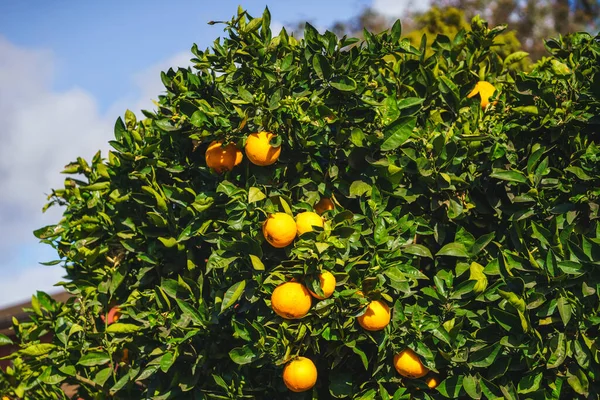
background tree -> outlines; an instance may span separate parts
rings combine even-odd
[[[446,34],[468,25],[468,21],[479,14],[492,25],[508,24],[508,31],[500,40],[506,44],[508,54],[519,46],[528,53],[534,62],[546,54],[544,39],[559,34],[580,31],[597,32],[600,26],[600,2],[596,0],[529,0],[525,1],[513,0],[433,0],[431,9],[422,13],[409,13],[403,17],[405,31],[413,40],[420,39],[423,33],[428,34],[428,39],[438,33]],[[370,31],[379,32],[390,27],[393,21],[371,9],[367,8],[356,17],[348,21],[341,21],[331,26],[334,32],[354,35],[359,37],[364,26]],[[459,14],[463,21],[458,21]],[[421,31],[416,34],[411,31]]]

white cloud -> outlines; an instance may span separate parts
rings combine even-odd
[[[40,211],[46,200],[44,194],[63,184],[64,177],[59,174],[64,165],[80,156],[90,159],[99,148],[107,149],[106,143],[110,133],[110,123],[98,113],[95,99],[84,91],[77,88],[62,92],[54,92],[51,88],[54,65],[51,52],[43,50],[28,50],[18,48],[0,36],[0,53],[2,57],[0,64],[0,144],[0,250],[4,257],[3,262],[8,262],[16,247],[24,243],[34,240],[31,232],[49,220],[49,216],[43,216]],[[56,210],[52,219],[56,221]]]
[[[372,8],[380,14],[396,18],[404,15],[409,12],[423,12],[429,9],[431,5],[431,0],[373,0]]]
[[[40,244],[31,231],[59,221],[62,209],[53,207],[44,215],[41,211],[51,188],[61,188],[65,178],[60,172],[66,164],[80,156],[89,161],[99,149],[105,158],[109,147],[107,142],[112,139],[114,120],[128,108],[140,115],[139,109],[155,109],[151,101],[164,91],[159,72],[170,67],[190,65],[191,52],[180,53],[133,76],[132,80],[138,93],[115,101],[106,114],[101,114],[96,100],[90,93],[75,87],[65,91],[54,91],[52,87],[56,63],[51,51],[19,48],[0,36],[0,255],[0,307],[27,299],[37,290],[57,291],[51,286],[60,280],[64,272],[59,266],[40,266],[38,262],[53,259],[52,250],[48,245]]]
[[[179,67],[186,68],[193,65],[190,60],[193,56],[192,52],[186,51],[177,53],[165,60],[150,66],[134,75],[132,81],[136,89],[134,94],[122,98],[115,102],[110,108],[108,113],[117,116],[123,114],[126,109],[133,111],[136,115],[141,116],[141,110],[155,110],[156,108],[152,101],[156,101],[159,95],[165,93],[165,89],[160,76],[161,71],[167,71],[170,67],[176,71]]]
[[[43,291],[50,294],[54,294],[62,291],[62,288],[53,286],[55,283],[63,280],[64,271],[61,268],[38,265],[23,270],[18,274],[7,279],[0,281],[0,307],[15,304],[29,300],[34,293],[38,290]]]

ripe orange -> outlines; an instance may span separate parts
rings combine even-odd
[[[223,141],[212,141],[209,145],[206,151],[205,156],[207,166],[220,173],[226,170],[231,171],[236,164],[237,153],[238,149],[233,142],[223,147]]]
[[[323,290],[323,296],[318,295],[312,291],[310,291],[310,294],[317,299],[322,300],[330,297],[333,293],[335,289],[336,284],[336,280],[334,275],[330,271],[326,271],[321,273],[319,277],[321,289]]]
[[[240,149],[236,147],[236,156],[234,166],[236,166],[240,164],[242,162],[243,158],[243,153]]]
[[[467,95],[468,99],[478,94],[480,95],[481,101],[481,106],[484,110],[489,103],[489,98],[495,93],[496,89],[492,84],[486,81],[479,81],[476,85],[474,89]],[[493,103],[496,104],[496,102]]]
[[[362,328],[369,331],[378,331],[384,329],[389,323],[391,318],[390,309],[388,305],[384,302],[379,300],[374,300],[368,305],[365,313],[358,317],[358,321]]]
[[[430,389],[433,389],[438,386],[439,383],[436,376],[432,376],[425,378],[425,382]]]
[[[271,298],[271,306],[274,312],[285,319],[299,319],[305,316],[310,309],[312,301],[309,292],[305,286],[297,282],[287,282],[278,286],[273,292]]]
[[[399,353],[394,357],[394,366],[399,374],[405,377],[410,378],[420,378],[426,375],[429,371],[422,363],[420,359],[416,353],[409,349],[405,349]]]
[[[332,210],[335,208],[334,203],[328,198],[322,198],[315,204],[314,208],[315,212],[320,215],[327,211]]]
[[[309,359],[305,357],[299,357],[294,360],[289,362],[284,368],[283,375],[283,379],[284,383],[288,389],[294,392],[303,392],[311,389],[316,384],[317,376],[317,370],[313,362]]]
[[[127,364],[128,362],[129,364],[129,351],[126,347],[122,352],[122,356],[120,361]]]
[[[107,324],[109,325],[115,322],[117,322],[121,315],[120,310],[118,307],[112,307],[109,311],[109,312],[107,316]]]
[[[107,323],[107,325],[117,322],[121,315],[119,307],[115,306],[113,306],[106,315],[101,315],[100,317],[102,321]]]
[[[292,217],[286,213],[276,212],[278,213],[271,214],[263,224],[262,228],[263,234],[268,243],[277,248],[282,248],[287,246],[292,243],[296,235],[296,223]]]
[[[314,226],[323,227],[324,223],[322,218],[317,214],[313,212],[302,212],[296,216],[296,220],[297,230],[298,235],[301,235],[306,232],[312,231]]]
[[[269,132],[264,132],[253,133],[248,136],[246,140],[245,151],[248,158],[253,164],[261,166],[267,166],[276,162],[281,154],[281,147],[273,147],[270,143],[270,141],[275,135]]]

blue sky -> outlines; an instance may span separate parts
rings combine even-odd
[[[65,177],[59,173],[64,165],[80,156],[89,160],[98,149],[106,154],[115,119],[128,108],[137,113],[143,108],[152,108],[152,101],[162,90],[159,71],[187,64],[190,57],[189,49],[194,42],[204,49],[223,33],[221,25],[208,26],[208,20],[229,20],[237,11],[238,1],[142,0],[77,1],[73,0],[6,0],[0,2],[0,144],[0,307],[26,300],[37,290],[58,291],[52,286],[61,279],[62,271],[59,267],[40,266],[39,262],[55,259],[54,249],[37,242],[32,230],[59,222],[62,211],[54,208],[42,215],[41,209],[51,188],[61,187]],[[429,1],[409,0],[257,1],[243,1],[243,5],[253,16],[259,16],[268,4],[274,26],[293,26],[299,21],[309,21],[319,29],[330,26],[333,21],[349,19],[368,6],[390,16],[400,15],[407,4],[423,9]]]
[[[207,21],[230,19],[237,10],[238,1],[200,1],[182,0],[165,2],[136,0],[118,1],[35,0],[31,1],[5,1],[0,7],[0,33],[17,46],[51,49],[57,58],[58,67],[53,82],[53,89],[64,90],[75,85],[90,91],[100,102],[100,106],[105,110],[114,100],[114,96],[133,89],[127,80],[131,75],[176,53],[188,51],[192,43],[198,43],[202,47],[208,46],[212,40],[222,34],[222,27],[208,25]],[[320,26],[327,26],[335,19],[346,19],[370,4],[368,0],[343,0],[329,1],[305,0],[300,2],[292,1],[271,1],[269,6],[273,19],[282,24],[291,24],[300,20],[309,20]],[[265,1],[245,1],[244,6],[251,14],[259,16],[265,8]]]

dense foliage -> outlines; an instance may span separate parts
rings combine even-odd
[[[600,188],[600,40],[584,32],[545,42],[550,54],[526,74],[509,68],[527,55],[520,52],[503,58],[490,49],[503,27],[490,29],[477,17],[469,30],[414,47],[402,37],[400,22],[378,36],[365,31],[364,42],[319,33],[307,23],[302,41],[284,32],[272,37],[269,11],[254,19],[241,10],[225,27],[226,37],[205,51],[192,47],[194,68],[171,70],[161,75],[167,92],[158,98],[157,109],[139,120],[129,111],[117,122],[107,161],[98,154],[89,163],[81,158],[66,167],[65,188],[53,191],[49,204],[66,206],[62,221],[35,232],[42,241],[55,247],[68,278],[62,285],[75,296],[63,305],[40,293],[32,299],[31,321],[13,322],[22,349],[12,355],[14,367],[0,374],[0,393],[30,399],[63,399],[59,383],[78,384],[80,398],[230,399],[341,398],[370,399],[447,398],[559,398],[598,397],[600,390],[600,226],[598,219]],[[244,160],[230,172],[218,173],[206,167],[204,153],[211,140],[234,141],[241,149],[248,134],[264,130],[277,134],[282,153],[275,165],[259,167]],[[277,249],[267,244],[260,229],[268,215],[277,211],[295,215],[312,208],[321,197],[333,198],[336,208],[325,213],[325,227],[302,235],[286,248]],[[338,282],[332,298],[313,302],[309,314],[300,320],[284,320],[271,310],[270,300],[274,287],[293,278],[318,292],[318,272],[331,270]],[[287,390],[281,379],[284,364],[297,355],[311,358],[319,371],[313,391],[295,394]],[[422,379],[401,378],[393,367],[394,354],[411,348],[442,383],[429,390]],[[392,322],[381,332],[366,332],[356,321],[370,299],[384,301],[391,306]],[[481,108],[479,96],[466,97],[482,79],[497,88],[487,108]],[[116,305],[121,317],[115,322],[105,314]],[[39,343],[48,331],[54,334],[51,343]],[[434,54],[424,55],[429,44]]]

